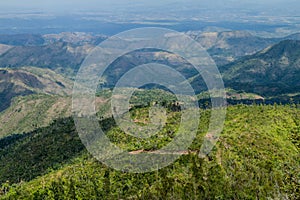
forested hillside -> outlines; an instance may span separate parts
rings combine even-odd
[[[100,35],[94,35],[82,33],[67,33],[40,35],[20,34],[12,38],[4,35],[0,41],[0,77],[0,199],[165,199],[298,199],[300,191],[300,162],[299,158],[300,136],[300,86],[298,81],[300,74],[300,50],[299,33],[283,38],[262,38],[243,31],[226,31],[219,33],[206,33],[188,32],[205,47],[219,66],[224,82],[228,107],[224,129],[216,145],[208,156],[198,156],[200,151],[204,138],[214,138],[214,133],[208,132],[212,108],[210,99],[214,96],[208,92],[205,83],[198,73],[186,60],[172,53],[155,49],[140,49],[117,58],[104,73],[95,96],[97,120],[111,142],[131,154],[156,154],[174,139],[179,128],[185,105],[163,87],[155,84],[150,84],[136,90],[131,97],[126,115],[137,125],[146,126],[152,122],[150,106],[163,107],[168,115],[164,117],[157,113],[154,120],[167,121],[159,132],[146,139],[141,139],[125,133],[117,124],[112,115],[111,102],[113,89],[116,83],[126,72],[139,65],[147,63],[158,63],[168,65],[182,74],[191,84],[197,96],[194,100],[199,102],[200,122],[197,131],[197,135],[189,149],[175,152],[181,157],[169,166],[153,172],[137,174],[114,170],[98,161],[88,152],[80,139],[72,117],[72,90],[75,74],[83,60],[93,47],[107,37]],[[124,98],[120,93],[116,98]]]
[[[300,127],[299,120],[300,114],[299,105],[273,106],[254,105],[250,106],[238,105],[229,107],[224,129],[219,141],[211,154],[205,158],[199,158],[197,154],[207,129],[211,110],[202,110],[200,123],[197,136],[187,153],[183,153],[182,157],[170,166],[155,172],[143,174],[133,174],[116,171],[105,166],[93,158],[86,152],[77,135],[72,119],[62,119],[55,122],[50,126],[27,134],[1,139],[0,162],[1,199],[163,199],[263,199],[268,198],[277,199],[297,199],[299,192],[299,139]],[[139,153],[146,153],[152,148],[147,147],[148,143],[124,137],[124,133],[119,128],[115,127],[113,120],[109,118],[101,122],[111,139],[130,151],[145,150]],[[158,135],[154,142],[159,138],[159,145],[166,145],[176,129],[179,115],[175,112],[170,112],[166,127]],[[143,110],[147,108],[139,108],[132,111],[134,118],[142,120],[147,116]]]

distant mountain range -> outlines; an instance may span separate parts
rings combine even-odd
[[[93,35],[85,33],[61,33],[59,34],[35,35],[26,34],[12,35],[0,35],[0,67],[9,67],[34,66],[56,70],[66,74],[70,71],[76,71],[91,49],[96,45],[107,38],[105,35]],[[225,65],[238,59],[244,56],[253,54],[271,45],[273,45],[283,40],[290,39],[299,39],[300,37],[298,33],[284,38],[264,38],[252,35],[245,31],[227,31],[225,32],[188,32],[186,33],[200,43],[210,54],[217,64],[219,66]]]
[[[285,95],[294,96],[298,97],[299,93],[300,61],[300,34],[296,34],[283,38],[262,38],[255,36],[243,31],[233,31],[235,32],[207,33],[189,32],[187,33],[201,43],[208,51],[217,62],[225,83],[225,87],[240,91],[259,95],[263,97],[273,97]],[[0,111],[9,107],[11,101],[14,97],[43,92],[43,94],[70,94],[70,90],[72,83],[69,79],[58,74],[66,75],[73,78],[81,63],[88,54],[99,42],[103,41],[106,37],[102,35],[92,35],[84,33],[60,33],[62,34],[34,35],[0,36],[0,57],[0,74],[1,78],[0,87]],[[183,59],[173,54],[172,53],[155,51],[137,51],[121,57],[115,60],[105,74],[105,87],[112,87],[121,76],[133,67],[142,64],[153,62],[170,65],[185,76],[192,84],[197,92],[200,93],[206,89],[204,81],[198,76],[196,76],[197,72],[192,66]],[[34,66],[39,68],[21,68],[24,66]],[[44,74],[50,74],[51,79]]]
[[[64,74],[75,75],[72,73],[78,69],[83,60],[94,47],[106,38],[104,35],[92,35],[84,33],[61,33],[59,34],[35,35],[26,34],[16,35],[0,35],[0,68],[8,67],[9,68],[18,68],[24,66],[34,66],[42,68],[48,68]]]
[[[17,34],[13,35],[9,34],[1,34],[0,37],[0,44],[2,44],[14,46],[40,46],[58,42],[64,42],[78,45],[87,44],[92,44],[96,45],[100,43],[102,41],[108,37],[104,35],[92,35],[87,33],[79,32],[61,32],[63,33],[55,34],[47,34],[43,35],[37,34]]]
[[[265,98],[272,98],[284,95],[287,95],[292,98],[294,96],[299,99],[300,87],[299,79],[300,75],[300,41],[296,40],[283,40],[272,45],[267,45],[268,42],[264,43],[257,42],[244,51],[245,55],[247,51],[249,55],[241,56],[243,53],[235,54],[235,57],[231,63],[225,65],[219,66],[226,88],[231,88],[237,91],[243,91],[247,93],[252,93],[257,94]],[[133,67],[142,64],[152,62],[169,65],[173,67],[189,80],[198,94],[207,89],[206,85],[202,78],[197,73],[191,65],[183,59],[173,54],[166,52],[153,52],[139,51],[124,56],[116,60],[110,67],[105,74],[106,82],[106,87],[112,87],[123,74]],[[242,39],[239,37],[240,43],[236,43],[236,45],[243,49],[243,46],[247,46],[247,43],[242,45]],[[230,47],[230,51],[234,49],[234,45],[226,45],[225,50],[219,50],[223,52]],[[260,51],[254,51],[255,48],[260,49],[264,46],[268,46]],[[259,48],[257,44],[262,44]],[[266,39],[270,42],[272,40]]]

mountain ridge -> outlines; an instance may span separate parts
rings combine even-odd
[[[40,93],[52,95],[52,94],[61,95],[66,95],[71,94],[73,83],[69,79],[65,78],[58,74],[48,69],[43,69],[31,67],[22,67],[24,68],[16,69],[0,68],[0,112],[4,110],[9,107],[13,98],[19,96],[23,96]]]
[[[4,38],[4,44],[13,44],[10,49],[0,53],[0,67],[21,67],[26,65],[42,67],[43,68],[58,69],[63,73],[69,68],[76,72],[83,60],[94,47],[107,38],[107,36],[101,35],[94,35],[86,33],[74,32],[75,33],[66,32],[58,34],[49,34],[36,36],[36,35],[28,36],[26,41],[26,34],[23,39],[26,42],[20,43],[18,42],[20,35],[10,35],[10,39],[12,42],[5,42]],[[264,38],[253,35],[246,31],[234,31],[212,32],[203,32],[191,31],[186,33],[187,34],[201,44],[208,52],[219,66],[225,65],[242,57],[243,56],[252,54],[278,42],[286,38]],[[35,43],[30,43],[32,37],[41,37],[44,41],[33,45]],[[287,37],[297,38],[296,34]],[[16,41],[13,43],[14,36]],[[26,45],[28,42],[30,45]]]
[[[292,40],[286,40],[265,49],[262,51],[250,56],[245,57],[235,62],[221,68],[224,80],[227,86],[235,89],[239,88],[239,89],[260,94],[265,94],[269,95],[289,93],[296,93],[300,92],[299,88],[300,84],[297,79],[300,77],[300,41]]]

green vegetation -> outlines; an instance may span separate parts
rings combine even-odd
[[[295,105],[288,105],[284,106],[276,105],[271,106],[255,105],[250,106],[238,105],[229,107],[224,129],[218,144],[207,158],[199,158],[197,154],[207,130],[211,110],[202,110],[198,134],[188,152],[170,166],[154,172],[143,174],[131,174],[110,169],[92,158],[84,149],[76,133],[72,120],[68,119],[63,119],[56,121],[50,126],[19,137],[10,138],[11,141],[5,143],[1,140],[0,159],[0,164],[1,199],[268,199],[297,199],[300,187],[299,180],[300,176],[299,159],[300,109]],[[114,125],[112,119],[103,119],[102,126],[106,126],[107,134],[113,141],[129,151],[144,150],[144,151],[155,150],[168,143],[176,130],[180,117],[179,113],[169,111],[166,125],[156,138],[151,138],[148,143],[134,138],[126,137],[122,131]],[[138,120],[147,119],[147,107],[132,109],[131,117]],[[155,141],[159,141],[157,146],[153,145]]]
[[[10,107],[0,113],[0,138],[14,134],[18,134],[30,132],[36,129],[50,125],[55,119],[67,117],[71,116],[71,97],[54,95],[40,94],[33,94],[35,95],[20,96],[13,99]],[[141,90],[137,90],[131,100],[131,105],[137,107],[147,107],[153,102],[159,102],[162,104],[166,104],[171,101],[175,101],[176,99],[173,95],[162,90],[152,90],[149,92]],[[99,119],[104,119],[110,117],[111,113],[109,101],[107,101],[111,98],[112,92],[111,90],[104,90],[96,96],[99,101],[97,105]],[[38,70],[34,72],[38,75]]]
[[[21,137],[12,137],[2,139],[1,152],[0,182],[8,180],[12,182],[28,181],[37,176],[44,174],[49,170],[53,168],[57,168],[60,164],[77,155],[81,151],[83,150],[83,145],[78,137],[71,119],[63,119],[55,122],[50,127],[42,128]]]

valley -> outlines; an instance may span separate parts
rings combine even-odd
[[[297,2],[283,3],[273,2],[276,8],[264,0],[258,3],[230,1],[225,2],[191,1],[137,2],[126,5],[123,0],[118,2],[96,3],[62,2],[59,11],[34,11],[26,5],[19,11],[0,10],[0,199],[36,199],[96,199],[151,199],[155,200],[166,199],[254,199],[299,200],[300,182],[300,81],[300,38]],[[216,74],[213,78],[221,78],[224,85],[224,93],[215,87],[208,90],[204,78],[199,75],[206,69],[199,66],[200,73],[184,58],[171,52],[150,48],[138,49],[116,58],[102,74],[92,91],[95,95],[90,100],[91,87],[75,81],[81,66],[99,44],[120,31],[151,26],[173,29],[184,33],[199,43],[215,63],[221,75]],[[169,89],[175,87],[172,82],[168,87],[155,83],[148,83],[134,90],[124,111],[121,104],[115,105],[114,100],[124,100],[132,88],[126,85],[119,88],[118,82],[125,74],[138,66],[151,63],[169,66],[183,77],[179,85],[189,84],[195,93],[194,98],[183,91],[179,91],[182,98],[191,99],[190,104],[198,106],[190,108]],[[139,169],[151,169],[132,174],[135,162],[144,160]],[[164,167],[158,166],[173,156],[178,158]],[[158,71],[147,71],[140,76],[147,78]],[[75,85],[83,88],[79,95],[73,90]],[[51,9],[56,0],[51,5],[45,2],[42,9]],[[76,95],[82,96],[81,101],[76,103]],[[116,162],[120,166],[112,167],[111,162]],[[144,39],[132,37],[132,42]],[[192,136],[191,145],[189,141],[190,133],[196,133]],[[74,5],[81,4],[81,8],[74,9]],[[107,48],[107,56],[114,49]],[[44,3],[35,3],[36,8]],[[154,2],[160,6],[151,7]],[[97,68],[97,62],[90,65]],[[116,94],[116,88],[123,92]],[[97,148],[106,150],[96,152]],[[101,128],[100,133],[94,126]]]

